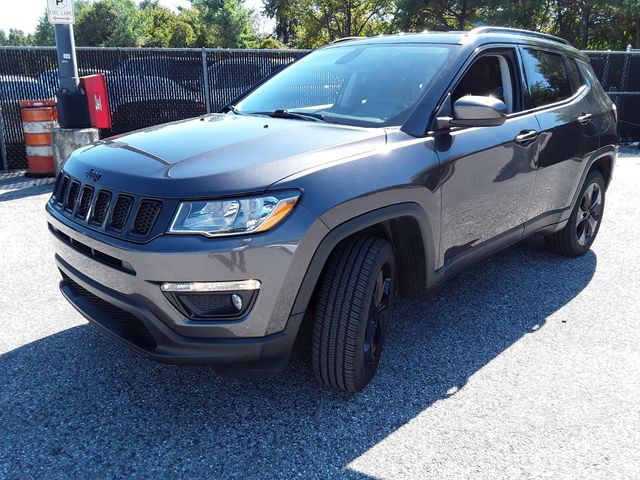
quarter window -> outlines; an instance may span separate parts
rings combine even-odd
[[[528,89],[528,98],[527,104],[528,108],[534,108],[554,103],[569,98],[572,94],[571,86],[564,58],[559,54],[539,50],[529,49],[523,49],[523,61]]]
[[[576,61],[572,58],[567,58],[567,65],[572,87],[572,92],[576,93],[585,83],[576,64]]]

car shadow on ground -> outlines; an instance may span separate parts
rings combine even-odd
[[[4,379],[0,394],[0,477],[75,476],[98,478],[126,477],[289,478],[332,477],[365,478],[345,466],[437,401],[446,398],[464,386],[468,378],[519,339],[542,328],[547,318],[574,298],[589,283],[597,264],[593,251],[578,259],[565,259],[546,252],[540,239],[530,239],[469,268],[419,301],[398,301],[380,370],[370,387],[356,396],[332,392],[313,381],[303,350],[295,355],[290,369],[273,379],[239,379],[218,377],[209,368],[160,365],[143,359],[84,324],[34,342],[0,356],[0,374]]]

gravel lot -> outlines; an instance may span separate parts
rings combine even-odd
[[[470,268],[420,301],[399,301],[380,371],[370,388],[355,396],[333,393],[312,381],[305,356],[298,354],[289,370],[277,378],[244,380],[219,377],[206,368],[167,366],[146,361],[98,333],[57,292],[58,277],[47,233],[43,208],[51,187],[48,183],[0,178],[0,231],[2,286],[0,297],[0,478],[434,478],[526,478],[627,479],[640,477],[640,247],[638,202],[640,182],[640,156],[630,149],[619,159],[600,235],[591,253],[572,261],[545,252],[539,239],[528,240]]]

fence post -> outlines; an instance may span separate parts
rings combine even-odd
[[[205,47],[202,47],[202,57],[203,79],[203,86],[204,90],[205,102],[207,114],[211,114],[211,104],[209,84],[207,62],[207,56],[206,52]]]
[[[4,138],[4,120],[1,108],[0,109],[0,157],[2,158],[2,162],[4,171],[8,173],[9,170],[7,153],[6,150],[6,146]]]

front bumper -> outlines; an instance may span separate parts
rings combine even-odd
[[[71,222],[47,205],[48,219],[55,247],[57,265],[63,276],[60,286],[62,293],[77,310],[107,333],[143,355],[161,362],[218,365],[220,369],[267,372],[276,372],[286,367],[304,312],[291,311],[294,300],[316,246],[326,233],[326,227],[304,208],[297,208],[284,224],[270,232],[241,238],[209,239],[193,235],[164,235],[144,244],[134,244],[93,231]],[[240,318],[196,320],[187,317],[160,290],[162,282],[238,281],[250,278],[260,280],[262,286],[250,310]]]

